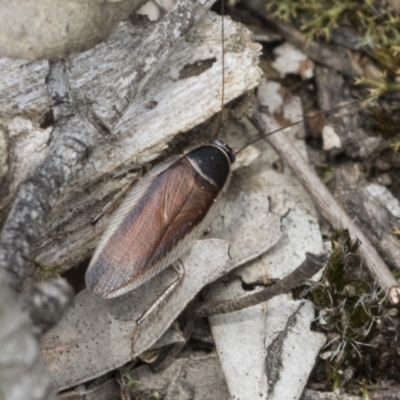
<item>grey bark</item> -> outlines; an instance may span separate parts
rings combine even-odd
[[[43,220],[57,200],[66,184],[72,176],[77,167],[84,161],[94,144],[97,131],[95,117],[90,107],[84,106],[71,109],[71,96],[68,90],[68,84],[65,80],[66,74],[61,62],[51,64],[50,71],[47,81],[55,115],[58,119],[52,134],[53,138],[47,155],[43,161],[27,178],[20,186],[17,195],[0,236],[0,263],[8,273],[10,285],[17,291],[21,290],[23,282],[27,272],[27,261],[32,243],[36,239],[39,227],[43,224]]]

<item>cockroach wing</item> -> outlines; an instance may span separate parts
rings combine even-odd
[[[139,184],[134,187],[115,214],[105,232],[94,254],[86,274],[86,285],[101,297],[112,298],[121,295],[139,286],[160,272],[175,261],[190,248],[194,240],[199,237],[212,217],[218,199],[229,181],[229,172],[223,182],[218,185],[203,176],[189,154],[167,162],[145,176]]]

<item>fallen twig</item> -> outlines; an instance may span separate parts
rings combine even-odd
[[[278,295],[289,292],[291,290],[300,285],[313,276],[326,264],[328,258],[326,254],[316,255],[310,253],[306,253],[306,258],[304,262],[292,272],[284,278],[280,280],[276,283],[268,287],[263,290],[245,297],[227,300],[214,303],[210,303],[202,304],[195,308],[194,312],[196,317],[207,317],[212,315],[228,313],[246,308],[266,301]]]

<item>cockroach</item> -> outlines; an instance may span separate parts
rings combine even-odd
[[[161,272],[165,268],[173,263],[192,246],[193,242],[202,234],[213,216],[221,196],[228,185],[231,172],[231,165],[235,160],[235,151],[217,138],[213,143],[199,146],[187,152],[182,156],[168,160],[152,170],[133,188],[114,215],[101,240],[93,256],[86,274],[86,286],[102,297],[109,298],[116,297],[134,289]]]

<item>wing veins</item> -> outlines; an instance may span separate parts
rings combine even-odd
[[[189,193],[186,198],[184,202],[182,204],[178,212],[169,224],[165,224],[166,228],[159,241],[156,247],[155,245],[150,256],[148,257],[147,262],[152,259],[159,246],[163,241],[169,229],[168,228],[172,225],[179,215],[181,210],[184,208],[187,203],[190,196],[193,192],[194,188],[193,189],[193,185],[191,185]],[[165,196],[164,194],[164,198],[165,200]],[[163,214],[165,215],[165,211]]]

